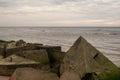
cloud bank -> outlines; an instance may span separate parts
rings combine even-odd
[[[0,26],[120,26],[120,1],[118,0],[0,0],[0,18],[1,16],[0,22]]]

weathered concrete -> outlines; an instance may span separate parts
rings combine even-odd
[[[0,76],[0,80],[9,80],[9,77],[7,76]]]
[[[51,65],[52,66],[56,63],[55,59],[56,60],[58,56],[56,58],[56,54],[53,54],[57,51],[61,52],[59,51],[61,51],[61,47],[59,46],[50,46],[39,44],[30,44],[32,43],[26,44],[25,42],[25,45],[20,45],[20,43],[17,47],[16,45],[16,42],[10,43],[13,45],[11,46],[10,44],[10,46],[6,48],[1,50],[2,52],[1,51],[2,56],[5,55],[4,57],[7,57],[14,54],[28,59],[34,60],[41,63],[39,64],[44,67],[41,67],[41,69],[51,70],[50,69]],[[54,67],[57,69],[57,73],[58,72],[58,65],[54,65],[57,66],[57,67]],[[14,45],[12,44],[15,43]]]
[[[103,54],[99,51],[89,43],[82,37],[80,37],[67,52],[65,56],[61,65],[61,74],[62,74],[67,71],[72,71],[78,73],[78,74],[81,78],[85,76],[86,73],[90,73],[94,72],[98,74],[105,71],[107,72],[111,71],[115,69],[117,69],[116,65],[115,65],[103,55],[101,55]]]
[[[3,55],[4,51],[4,49],[2,48],[0,48],[0,55]]]
[[[78,74],[77,74],[73,72],[66,72],[68,71],[64,72],[60,79],[61,80],[81,80]]]
[[[0,48],[0,60],[4,58],[3,57],[4,49],[2,48]]]
[[[53,57],[52,56],[53,60],[51,64],[51,71],[55,73],[57,73],[58,76],[60,76],[60,65],[63,59],[65,54],[67,54],[65,52],[57,51],[56,51],[52,53]]]
[[[39,50],[33,50],[23,51],[15,53],[13,54],[16,54],[27,59],[29,59],[33,60],[37,62],[39,62],[40,66],[41,64],[41,69],[49,70],[50,68],[50,64],[48,54],[45,49],[41,49]]]
[[[34,60],[38,62],[45,61],[48,63],[49,63],[49,60],[48,55],[45,49],[41,49],[39,50],[34,50],[22,51],[14,53],[15,54],[23,57],[29,59]]]
[[[13,54],[14,53],[25,51],[30,50],[38,50],[40,48],[37,46],[24,46],[20,47],[10,48],[8,48],[6,50],[7,55],[5,56],[9,56]]]
[[[36,70],[32,68],[20,68],[16,69],[16,70],[12,76],[10,80],[59,80],[59,77],[55,74],[50,72],[40,71]]]
[[[24,59],[24,58],[17,56],[13,55],[9,57],[1,60],[0,63],[0,75],[5,76],[9,76],[13,73],[16,68],[30,67],[36,68],[40,68],[41,67],[38,62],[33,61],[28,59]],[[12,60],[11,61],[11,59],[12,59]]]
[[[84,77],[83,76],[81,80],[102,80],[100,79],[99,79],[98,75],[95,73],[86,73]]]
[[[11,48],[7,48],[6,50],[6,54],[7,52],[6,56],[12,55],[14,53],[24,51],[33,50],[37,50],[44,49],[51,55],[52,52],[57,51],[61,51],[61,47],[59,46],[51,46],[37,45],[25,45],[27,46],[22,46]],[[50,57],[51,57],[51,56],[50,55]]]
[[[24,58],[16,55],[12,55],[8,57],[1,60],[0,63],[1,64],[5,64],[10,63],[15,64],[28,63],[38,63],[34,61],[33,60]]]
[[[26,64],[15,64],[9,65],[11,64],[7,65],[0,65],[0,75],[3,76],[11,76],[16,69],[19,68],[29,67],[36,68],[36,69],[39,68],[39,64],[34,64],[36,63],[31,64],[33,63],[30,63]]]
[[[42,46],[39,48],[43,49],[47,49],[46,50],[48,54],[49,60],[51,64],[50,66],[52,69],[52,64],[54,64],[55,60],[54,53],[57,51],[61,52],[59,51],[61,51],[61,47],[59,46]]]

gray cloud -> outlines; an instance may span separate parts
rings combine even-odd
[[[9,0],[0,0],[0,7],[11,7],[12,6],[14,2],[12,2]]]
[[[0,0],[0,17],[3,17],[5,19],[8,19],[7,21],[5,20],[4,19],[4,24],[6,22],[13,24],[15,24],[14,23],[8,20],[12,18],[10,17],[12,16],[17,19],[19,23],[21,19],[21,25],[22,23],[22,19],[29,18],[27,19],[38,21],[38,22],[43,20],[44,22],[45,20],[47,25],[47,21],[53,21],[52,23],[52,25],[54,21],[57,21],[57,23],[62,23],[64,24],[66,22],[72,22],[73,20],[74,24],[78,21],[77,26],[82,20],[85,24],[85,25],[90,21],[92,26],[93,25],[96,23],[99,23],[99,25],[105,25],[105,22],[113,24],[113,22],[119,25],[120,25],[118,22],[120,21],[120,15],[119,17],[120,11],[120,1],[118,0]],[[3,21],[1,20],[0,21],[1,24]],[[27,23],[29,23],[28,21]],[[20,16],[22,17],[19,17]],[[86,20],[86,23],[85,22]],[[16,23],[17,25],[17,22]]]
[[[0,7],[9,7],[21,5],[21,6],[25,5],[30,6],[37,6],[50,5],[61,5],[65,3],[74,2],[80,2],[85,0],[0,0]]]

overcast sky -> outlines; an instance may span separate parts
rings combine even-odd
[[[120,26],[120,0],[0,0],[0,26]]]

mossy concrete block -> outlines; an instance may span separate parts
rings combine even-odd
[[[39,50],[39,47],[37,46],[35,46],[31,45],[33,46],[28,46],[16,47],[11,48],[7,47],[6,50],[7,55],[5,56],[9,56],[15,53],[24,51],[33,50]]]
[[[41,61],[45,62],[45,60],[48,64],[49,62],[49,60],[48,55],[45,49],[42,49],[38,50],[33,50],[21,51],[17,53],[14,53],[25,58],[33,60],[40,62],[43,62]]]
[[[94,72],[98,74],[105,71],[106,72],[112,71],[113,70],[118,69],[116,65],[115,65],[108,59],[99,51],[88,42],[82,37],[79,37],[75,43],[73,45],[67,52],[65,56],[61,65],[61,71],[60,69],[61,74],[65,72],[66,71],[72,71],[78,73],[80,77],[84,77],[86,73],[90,73]]]

